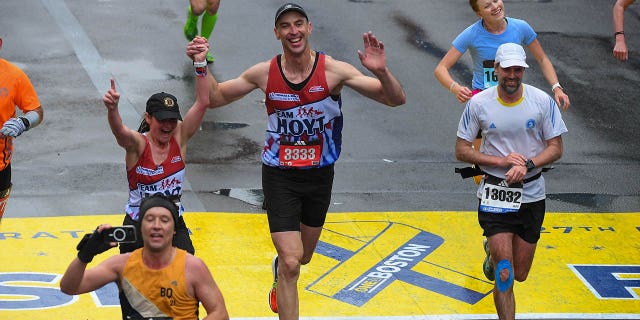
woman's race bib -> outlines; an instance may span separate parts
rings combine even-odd
[[[484,60],[483,63],[483,75],[484,89],[485,89],[489,88],[498,84],[498,80],[497,76],[495,72],[494,64],[494,60]]]

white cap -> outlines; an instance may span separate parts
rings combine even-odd
[[[505,68],[515,66],[519,66],[527,68],[529,67],[526,62],[526,54],[522,46],[518,44],[512,43],[506,43],[499,46],[497,50],[495,58],[495,62],[500,64],[500,67]]]

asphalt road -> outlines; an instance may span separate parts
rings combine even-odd
[[[176,95],[184,113],[194,100],[193,67],[184,53],[187,43],[182,34],[187,1],[66,0],[3,0],[0,4],[0,34],[4,41],[0,56],[21,66],[33,81],[45,111],[45,122],[17,139],[13,167],[14,188],[5,217],[86,215],[122,212],[127,192],[123,150],[118,147],[109,129],[101,98],[113,76],[122,94],[120,109],[127,125],[137,128],[147,97],[162,90]],[[361,68],[356,51],[362,47],[362,33],[371,29],[386,45],[389,66],[407,91],[407,104],[394,110],[363,98],[348,88],[343,91],[345,125],[343,152],[337,165],[331,212],[362,211],[424,211],[475,210],[474,184],[453,174],[458,163],[453,155],[457,123],[463,108],[433,77],[433,68],[450,46],[451,40],[464,28],[477,19],[465,0],[434,1],[414,0],[388,1],[374,0],[301,0],[313,23],[312,46]],[[565,154],[547,176],[548,212],[636,212],[640,210],[640,135],[638,102],[640,82],[640,6],[637,2],[627,10],[625,32],[630,50],[630,61],[622,63],[612,58],[613,34],[611,18],[612,1],[590,0],[504,0],[507,15],[527,20],[538,33],[541,44],[556,67],[560,79],[572,101],[572,107],[563,115],[569,131],[564,137]],[[266,119],[261,93],[257,91],[231,105],[207,112],[201,131],[190,142],[187,159],[188,185],[184,201],[187,211],[233,212],[260,212],[260,154]],[[211,69],[219,80],[231,79],[258,61],[266,60],[281,51],[273,32],[273,14],[284,1],[223,0],[219,20],[211,40],[216,61]],[[534,61],[524,81],[550,91]],[[467,54],[455,72],[457,80],[471,79]]]

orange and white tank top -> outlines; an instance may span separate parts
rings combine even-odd
[[[123,291],[132,308],[145,318],[158,317],[167,317],[177,320],[198,320],[199,301],[188,294],[185,276],[186,257],[188,253],[181,249],[175,248],[176,252],[173,260],[170,265],[165,268],[158,270],[147,268],[142,260],[143,247],[132,252],[125,265],[122,276],[121,285]]]

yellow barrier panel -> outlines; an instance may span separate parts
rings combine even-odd
[[[300,282],[300,316],[333,319],[340,317],[364,319],[368,317],[393,317],[400,319],[421,316],[475,318],[481,315],[496,317],[491,292],[493,284],[484,278],[482,271],[483,252],[481,231],[474,212],[381,212],[377,213],[330,213],[315,255],[310,264],[302,267]],[[539,319],[602,318],[623,319],[640,318],[640,213],[587,214],[547,213],[531,274],[525,283],[515,283],[518,314],[532,315]],[[61,293],[58,288],[60,277],[76,253],[75,246],[84,233],[92,231],[99,223],[121,224],[122,215],[20,218],[4,218],[0,227],[0,319],[118,319],[120,315],[116,286],[109,285],[94,293],[72,297]],[[275,317],[268,308],[267,295],[272,279],[270,262],[274,253],[265,214],[216,213],[185,213],[185,220],[190,228],[197,255],[207,263],[223,293],[231,318]],[[95,258],[90,267],[119,250],[113,249]]]

